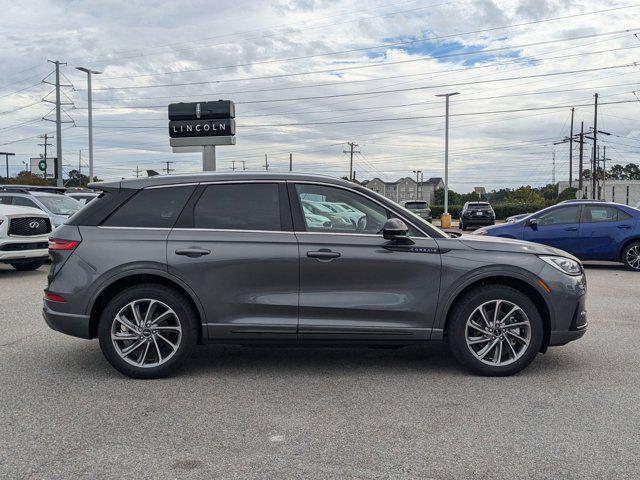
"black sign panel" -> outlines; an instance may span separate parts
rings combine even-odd
[[[217,101],[200,102],[184,103],[175,103],[169,105],[168,110],[169,120],[173,120],[177,121],[181,120],[208,119],[224,119],[235,118],[235,106],[233,102],[228,100],[221,100]]]
[[[235,135],[235,119],[225,118],[227,119],[207,120],[196,120],[174,121],[169,121],[169,133],[171,138],[198,137],[221,136],[231,136]]]

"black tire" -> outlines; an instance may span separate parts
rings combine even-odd
[[[462,231],[466,231],[467,227],[462,223],[464,222],[460,222],[460,228]]]
[[[453,354],[458,361],[468,369],[477,374],[487,376],[505,376],[512,375],[520,371],[530,364],[540,350],[543,338],[543,323],[538,309],[529,297],[520,291],[510,287],[501,285],[488,285],[473,289],[457,302],[451,312],[447,330],[448,343]],[[514,304],[521,308],[528,318],[530,325],[530,341],[520,357],[512,363],[502,366],[485,364],[471,352],[471,347],[467,345],[465,334],[467,326],[467,321],[477,307],[492,300],[505,300]]]
[[[19,271],[31,271],[35,270],[39,268],[44,264],[46,260],[33,260],[35,261],[21,262],[17,262],[11,264],[13,268]]]
[[[640,263],[639,263],[631,259],[637,258],[637,254],[640,253],[640,241],[636,241],[631,243],[625,247],[622,253],[621,259],[626,269],[632,271],[636,272],[640,272]],[[632,254],[636,251],[636,255]]]
[[[190,303],[183,295],[171,288],[156,284],[143,284],[126,289],[115,296],[107,305],[102,312],[99,323],[98,334],[101,349],[105,357],[113,367],[123,374],[133,378],[144,379],[151,379],[164,377],[170,374],[183,364],[191,354],[197,344],[199,323],[197,315]],[[112,327],[117,313],[131,302],[142,299],[149,299],[159,301],[163,303],[174,311],[178,319],[181,330],[181,337],[173,354],[169,359],[157,366],[141,367],[130,364],[119,355],[111,339]]]

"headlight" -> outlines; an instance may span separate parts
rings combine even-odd
[[[541,259],[558,270],[569,275],[582,275],[582,268],[580,263],[576,261],[569,258],[558,256],[540,256]]]

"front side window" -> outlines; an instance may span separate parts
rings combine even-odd
[[[579,214],[580,208],[577,206],[566,207],[556,208],[548,211],[542,214],[538,217],[538,225],[549,225],[568,224],[579,223]]]
[[[151,228],[171,228],[196,186],[175,186],[177,187],[149,188],[141,190],[132,197],[123,205],[118,208],[103,224],[105,226]]]
[[[232,230],[247,230],[278,231],[282,230],[279,197],[279,188],[277,183],[249,183],[247,184],[219,184],[207,186],[194,208],[194,227],[199,228]]]
[[[14,197],[13,198],[13,205],[20,206],[22,206],[40,209],[32,200],[24,197],[16,196]]]
[[[583,223],[611,222],[620,221],[629,218],[629,215],[612,206],[598,205],[591,205],[587,206],[583,206],[582,219]]]
[[[306,230],[310,232],[345,233],[378,234],[381,230],[388,217],[387,210],[376,203],[362,196],[340,188],[319,185],[297,184],[296,189],[302,207]],[[342,203],[349,208],[340,208]]]

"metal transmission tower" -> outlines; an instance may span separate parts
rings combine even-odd
[[[48,62],[55,64],[55,83],[48,82],[45,78],[41,82],[55,86],[55,102],[46,99],[46,97],[42,100],[45,102],[55,104],[56,120],[55,118],[56,128],[56,160],[55,164],[56,174],[56,180],[57,186],[61,187],[63,186],[62,155],[62,123],[74,123],[73,120],[67,121],[62,121],[62,105],[73,105],[73,102],[61,102],[61,86],[70,87],[74,86],[70,84],[60,85],[60,65],[67,65],[64,62],[48,60]],[[42,119],[49,121],[53,121],[45,117]]]
[[[94,162],[93,159],[93,133],[92,110],[92,74],[100,74],[101,72],[82,67],[76,67],[76,69],[86,73],[87,75],[87,84],[88,122],[88,134],[89,156],[89,182],[93,181],[94,174],[93,169]]]
[[[353,181],[354,179],[353,164],[353,157],[354,153],[360,153],[360,151],[354,150],[354,148],[360,146],[356,143],[352,142],[347,142],[347,145],[349,145],[350,149],[349,151],[343,150],[343,153],[348,154],[350,154],[349,181]]]

